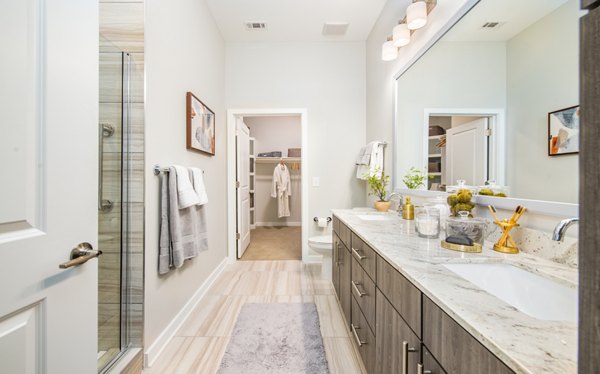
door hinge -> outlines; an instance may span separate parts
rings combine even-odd
[[[241,238],[241,237],[240,233],[236,233],[236,240],[240,240]]]
[[[235,185],[236,188],[240,188],[240,183],[241,182],[237,181],[236,180]]]
[[[490,137],[492,134],[492,129],[489,128],[485,130],[485,136]]]

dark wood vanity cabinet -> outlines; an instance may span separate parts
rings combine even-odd
[[[492,373],[496,374],[513,373],[507,366],[481,344],[440,308],[428,298],[423,296],[423,343],[447,373],[451,374],[458,373]]]
[[[351,237],[350,230],[342,223],[338,219],[334,217],[334,231],[337,226],[338,230],[334,232],[332,254],[332,281],[345,318],[347,323],[351,322],[351,267],[352,257],[348,248],[350,246],[345,244],[344,237],[349,243]]]
[[[333,221],[333,284],[355,345],[369,374],[461,374],[465,373],[492,374],[513,373],[510,369],[458,324],[405,277],[334,216]]]
[[[376,352],[377,364],[375,373],[381,374],[394,373],[411,373],[416,374],[421,355],[421,342],[398,312],[381,292],[377,289],[376,302],[376,308],[377,312],[376,321]]]

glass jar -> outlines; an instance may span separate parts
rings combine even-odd
[[[440,210],[434,207],[430,206],[425,206],[417,209],[415,216],[415,228],[418,236],[429,239],[434,238],[438,238],[440,233]]]
[[[509,189],[508,186],[501,186],[496,184],[492,179],[491,181],[487,181],[485,185],[477,187],[477,194],[485,196],[504,197],[508,197],[509,193]]]
[[[450,194],[454,194],[458,193],[463,190],[465,190],[469,191],[473,194],[475,194],[476,190],[476,188],[472,186],[467,185],[465,180],[456,180],[457,184],[455,185],[451,185],[446,187],[446,192]]]
[[[461,211],[458,217],[449,217],[446,221],[446,238],[442,242],[442,247],[448,249],[465,252],[481,252],[483,248],[486,224],[485,220],[477,218],[473,218],[469,217],[469,212]]]

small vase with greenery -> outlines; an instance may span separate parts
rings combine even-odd
[[[410,167],[409,171],[403,178],[403,182],[407,188],[412,189],[417,189],[422,186],[425,186],[425,181],[427,180],[427,176],[420,170],[414,167]]]
[[[386,188],[389,183],[389,176],[384,174],[386,173],[378,169],[371,175],[366,176],[369,187],[369,195],[375,195],[378,199],[375,203],[375,208],[379,211],[385,212],[389,209],[390,205],[390,201],[386,200],[387,196],[387,192]]]

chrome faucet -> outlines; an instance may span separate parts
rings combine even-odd
[[[564,219],[559,222],[555,228],[552,236],[552,240],[562,242],[566,233],[567,229],[573,224],[579,222],[579,218],[567,218],[569,219]]]
[[[398,204],[396,208],[396,210],[399,214],[401,212],[402,208],[403,198],[401,194],[397,192],[393,192],[395,193],[391,193],[389,197],[389,201],[392,201],[392,198],[396,196],[400,197],[399,198]]]

